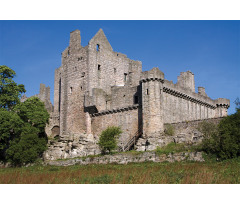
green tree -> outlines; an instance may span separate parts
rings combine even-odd
[[[109,127],[100,134],[100,136],[98,144],[100,147],[102,151],[102,153],[112,153],[110,152],[117,148],[117,140],[122,132],[120,127],[110,126],[112,127]]]
[[[8,147],[9,147],[10,143],[10,141],[20,137],[22,130],[23,126],[24,128],[24,123],[21,119],[15,112],[11,111],[7,111],[6,109],[0,108],[0,158],[2,161],[5,157],[5,152]]]
[[[20,166],[25,164],[32,163],[37,159],[42,156],[43,152],[46,150],[47,146],[46,147],[47,142],[45,138],[39,137],[38,134],[34,133],[29,133],[27,134],[23,134],[20,138],[19,140],[15,140],[11,141],[10,146],[7,150],[6,153],[6,159],[16,166]]]
[[[8,110],[11,110],[16,104],[20,103],[20,98],[21,94],[26,92],[24,85],[21,84],[17,85],[17,83],[13,81],[13,77],[17,75],[16,74],[15,71],[4,65],[3,65],[1,66],[0,67],[0,108],[4,108]]]
[[[9,147],[6,151],[6,159],[15,165],[22,165],[34,162],[38,158],[42,156],[42,154],[46,149],[47,142],[47,138],[45,132],[45,127],[47,122],[49,118],[49,114],[45,108],[44,103],[40,101],[40,99],[36,97],[33,97],[28,99],[24,102],[17,105],[13,109],[16,115],[20,118],[24,125],[21,128],[20,136],[15,138],[10,141]]]
[[[211,129],[210,130],[212,131],[206,131],[204,134],[203,144],[203,148],[207,153],[214,154],[219,158],[222,159],[220,160],[234,158],[240,156],[240,110],[237,106],[236,111],[236,113],[226,117],[225,118],[221,120],[216,129],[217,130]]]
[[[0,85],[0,160],[6,160],[6,159],[15,165],[21,165],[33,162],[42,155],[43,151],[46,149],[47,139],[45,131],[45,126],[49,119],[49,114],[45,108],[44,103],[40,101],[40,99],[36,97],[32,97],[28,99],[24,102],[20,104],[20,98],[21,94],[25,92],[24,85],[18,85],[14,82],[13,78],[16,74],[13,70],[6,66],[0,66],[0,78],[1,76]]]
[[[39,98],[35,97],[30,97],[32,98],[29,98],[25,101],[24,102],[19,104],[14,107],[14,110],[25,123],[29,123],[30,124],[34,127],[38,129],[39,133],[44,133],[45,131],[46,123],[48,123],[49,118],[49,114],[46,109],[44,104]]]

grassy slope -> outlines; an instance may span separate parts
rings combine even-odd
[[[154,163],[150,162],[144,163],[136,163],[125,165],[112,164],[104,165],[90,165],[82,166],[78,165],[65,167],[45,166],[37,166],[17,168],[12,168],[0,169],[0,183],[72,183],[70,184],[79,183],[140,183],[182,183],[186,184],[197,183],[240,183],[240,158],[232,160],[228,160],[221,162],[214,162],[211,160],[202,163],[194,162],[159,163]]]

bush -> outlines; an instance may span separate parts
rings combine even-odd
[[[199,124],[197,129],[203,134],[205,138],[209,138],[210,137],[214,134],[216,134],[217,130],[217,125],[211,122],[208,122],[204,121]]]
[[[110,126],[112,127],[109,127],[101,133],[98,144],[99,145],[101,149],[103,154],[108,153],[112,153],[110,152],[117,148],[117,140],[122,132],[120,127]]]
[[[169,124],[165,125],[165,130],[164,131],[166,135],[173,136],[175,134],[175,130],[173,126]]]
[[[19,166],[35,162],[38,158],[42,156],[42,154],[46,149],[47,140],[44,138],[39,138],[37,134],[31,133],[24,135],[20,138],[19,142],[15,140],[11,142],[10,146],[7,150],[6,153],[6,157],[10,162],[16,166]]]
[[[216,130],[209,128],[209,131],[207,131],[203,132],[204,136],[203,143],[203,150],[207,153],[211,154],[215,154],[221,160],[233,158],[240,156],[240,109],[237,109],[236,113],[232,115],[228,116],[220,121],[219,125],[217,126]],[[207,125],[210,127],[211,125],[212,124]]]

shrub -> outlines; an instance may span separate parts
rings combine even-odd
[[[197,129],[203,134],[205,138],[209,138],[210,137],[214,134],[216,134],[217,130],[217,125],[211,122],[208,122],[204,121],[199,124]]]
[[[45,138],[39,138],[37,134],[31,133],[21,136],[20,140],[18,141],[15,140],[10,143],[10,147],[7,149],[6,153],[6,157],[10,162],[16,166],[19,166],[35,162],[38,158],[42,156],[42,153],[46,150],[46,146],[47,142]]]
[[[166,125],[165,126],[165,130],[164,131],[166,135],[173,136],[175,132],[175,129],[172,125],[168,124]]]
[[[111,153],[111,151],[117,148],[117,140],[122,132],[120,127],[110,126],[112,127],[109,127],[101,133],[98,144],[99,145],[101,149],[103,154],[108,153],[106,152]]]
[[[226,117],[226,118],[222,119],[216,129],[216,130],[209,128],[209,131],[207,131],[203,132],[204,136],[203,143],[203,149],[206,153],[215,154],[220,160],[234,158],[240,156],[240,109],[237,109],[236,113]],[[208,125],[209,127],[212,125]]]

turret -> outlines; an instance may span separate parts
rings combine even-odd
[[[162,97],[163,89],[164,77],[164,73],[159,70],[159,69],[156,67],[149,71],[143,72],[141,77],[142,95],[142,104],[143,126],[143,137],[145,138],[157,136],[160,132],[163,132],[163,95]]]
[[[216,106],[217,107],[215,113],[215,117],[223,117],[228,115],[227,109],[230,107],[230,100],[228,99],[223,98],[219,98],[215,100]]]

